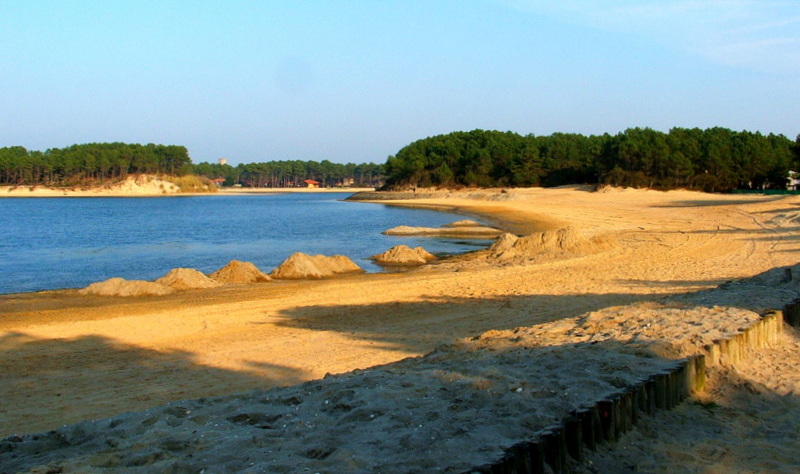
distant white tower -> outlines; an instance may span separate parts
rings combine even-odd
[[[227,159],[223,158],[220,158],[218,161],[220,165],[226,165],[227,163]]]

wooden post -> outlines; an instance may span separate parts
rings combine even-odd
[[[785,306],[783,312],[784,319],[787,324],[791,326],[796,327],[800,326],[800,299],[796,299]]]
[[[668,392],[668,373],[662,373],[655,375],[655,389],[656,407],[659,409],[669,409]]]
[[[679,403],[687,397],[689,393],[688,372],[688,360],[679,361],[676,370],[676,388],[678,395],[678,401]]]
[[[706,356],[706,363],[709,367],[719,365],[719,348],[717,344],[718,341],[714,341],[713,343],[704,347],[704,351]]]
[[[630,416],[630,420],[631,426],[628,428],[630,429],[638,423],[640,414],[639,411],[637,398],[638,396],[638,389],[641,384],[637,386],[630,387],[626,390],[627,402],[626,402],[629,406]]]
[[[647,413],[647,395],[646,380],[640,380],[636,387],[636,402],[637,408],[639,413]]]
[[[529,455],[531,466],[531,472],[534,474],[543,474],[546,472],[545,467],[545,458],[543,448],[543,444],[539,441],[540,442],[529,443],[528,447],[529,449]]]
[[[598,402],[597,406],[601,424],[601,428],[603,440],[608,443],[612,443],[617,441],[617,429],[615,420],[617,416],[615,413],[615,405],[613,400],[609,399],[605,399]]]
[[[706,370],[705,363],[706,357],[700,353],[700,355],[689,356],[687,367],[688,371],[687,377],[689,381],[689,393],[691,394],[701,392],[705,389],[705,376]]]
[[[648,415],[653,415],[657,406],[656,401],[657,397],[656,394],[657,390],[656,385],[657,387],[655,376],[651,376],[646,380],[645,385],[647,393],[647,407],[646,411]]]
[[[510,448],[511,460],[507,464],[507,465],[512,473],[521,473],[544,472],[543,466],[540,466],[540,470],[535,470],[532,462],[531,451],[533,451],[533,445],[538,443],[527,442],[523,442],[515,445]]]
[[[581,419],[576,416],[571,416],[564,420],[564,433],[567,452],[573,459],[579,463],[583,463],[583,432]]]
[[[553,472],[557,474],[564,472],[566,468],[566,450],[564,438],[564,430],[561,426],[551,428],[541,433],[541,441],[543,449],[545,462],[549,465]]]
[[[619,401],[619,429],[621,433],[625,433],[631,430],[633,426],[633,399],[630,392],[626,390],[620,393],[617,397]]]
[[[582,440],[586,447],[593,451],[596,449],[597,443],[602,441],[602,433],[599,412],[596,406],[593,406],[588,408],[583,408],[575,411],[574,414],[581,422],[582,436]]]

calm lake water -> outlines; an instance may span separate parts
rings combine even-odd
[[[477,240],[383,236],[381,232],[396,225],[437,226],[463,218],[456,215],[432,211],[391,207],[379,204],[340,201],[350,193],[239,196],[205,196],[146,198],[0,198],[0,212],[4,230],[0,245],[0,294],[80,287],[115,276],[131,279],[153,280],[178,267],[187,267],[210,273],[234,259],[252,262],[267,273],[294,252],[347,256],[369,273],[382,270],[366,258],[399,244],[421,245],[431,252],[453,254],[474,250],[488,245],[487,241]]]

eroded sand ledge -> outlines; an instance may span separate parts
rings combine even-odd
[[[780,272],[766,273],[752,284],[727,284],[720,292],[694,293],[736,279],[752,277],[773,268],[796,264],[798,197],[718,196],[684,192],[625,191],[602,194],[573,189],[513,190],[500,200],[480,199],[466,194],[413,201],[414,205],[441,206],[506,220],[513,226],[572,225],[586,235],[614,235],[618,244],[600,253],[530,265],[498,266],[470,258],[410,273],[357,276],[322,282],[282,282],[269,288],[248,286],[192,291],[191,297],[170,295],[129,300],[83,298],[70,291],[0,297],[3,366],[12,368],[0,387],[5,404],[0,415],[1,435],[50,429],[64,423],[148,408],[171,401],[293,384],[430,352],[437,346],[493,330],[480,338],[481,343],[506,347],[515,327],[532,327],[554,321],[550,327],[575,327],[575,321],[594,321],[594,328],[581,326],[580,336],[619,340],[624,333],[644,333],[653,318],[666,318],[667,325],[687,314],[670,306],[656,312],[660,303],[710,309],[701,319],[718,328],[715,314],[746,315],[797,297],[797,283],[779,284]],[[798,393],[800,382],[794,369],[761,361],[768,369],[747,375],[770,392]],[[440,349],[439,354],[456,354],[442,376],[462,371],[501,372],[498,361],[467,363],[469,358]],[[246,411],[216,420],[234,433],[261,423]],[[193,411],[220,404],[239,412],[248,395],[183,407]],[[173,448],[154,444],[151,451],[161,453],[159,463],[181,458],[175,446],[194,440],[178,440]],[[347,455],[323,450],[304,451],[312,465]],[[404,366],[408,383],[425,392],[437,387]],[[153,422],[176,437],[182,430],[169,428],[170,416],[182,419],[179,412],[157,416]],[[403,392],[387,390],[378,397],[386,402],[381,418],[395,406],[390,400]],[[741,456],[729,449],[723,462],[741,466]],[[798,410],[783,410],[778,419],[790,423]],[[369,384],[358,382],[353,397],[363,396]],[[478,385],[471,394],[486,397],[489,387]],[[75,454],[73,465],[88,465],[88,459]],[[783,402],[793,407],[799,405],[794,395]],[[513,405],[500,405],[498,409],[514,412]],[[218,467],[234,461],[218,457]],[[446,439],[448,434],[440,430],[431,434]],[[565,337],[563,344],[582,342]]]

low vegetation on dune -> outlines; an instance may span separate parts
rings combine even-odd
[[[217,186],[206,177],[191,175],[186,175],[182,176],[166,176],[165,180],[175,184],[179,189],[181,193],[217,192]]]

